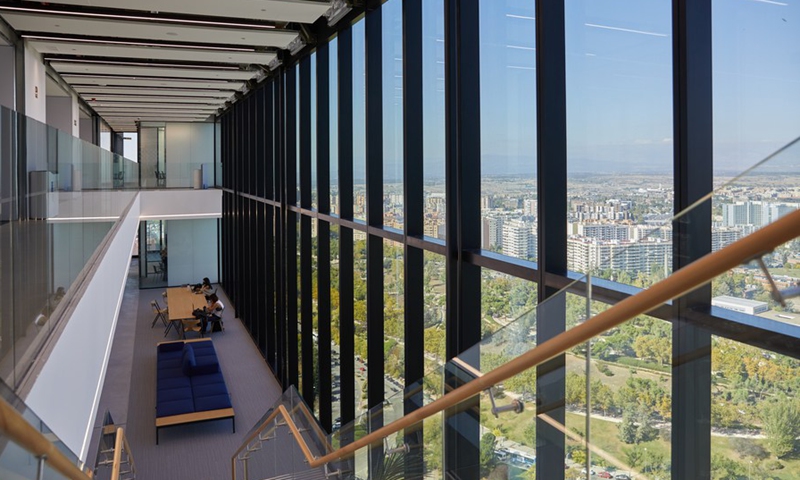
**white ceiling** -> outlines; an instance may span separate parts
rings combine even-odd
[[[93,36],[115,38],[159,40],[173,42],[210,43],[227,45],[258,46],[266,47],[270,46],[284,48],[297,36],[296,32],[271,29],[222,28],[218,27],[155,23],[105,18],[86,18],[63,15],[23,13],[17,12],[4,12],[3,16],[14,29],[21,32],[31,32],[66,35],[85,35],[88,31]]]
[[[112,86],[166,87],[190,89],[196,88],[200,89],[237,90],[243,86],[243,82],[213,81],[193,81],[182,79],[150,77],[152,78],[103,76],[63,74],[62,77],[65,81],[74,86],[81,85]]]
[[[192,97],[156,96],[113,95],[103,94],[93,95],[93,102],[102,103],[106,102],[125,103],[140,103],[163,104],[167,105],[171,104],[175,105],[190,104],[209,104],[218,105],[220,100],[213,98]]]
[[[114,64],[61,62],[51,61],[51,66],[60,73],[85,73],[103,75],[116,75],[136,77],[168,77],[189,79],[248,80],[256,75],[255,71],[208,69],[193,68],[163,67]]]
[[[117,131],[134,130],[134,121],[205,121],[227,102],[236,100],[234,94],[264,77],[266,66],[276,58],[276,51],[287,47],[298,35],[301,25],[315,23],[330,7],[330,0],[125,0],[57,0],[46,2],[36,1],[2,2],[0,14],[45,60],[90,105]]]
[[[74,88],[78,93],[85,94],[93,94],[100,95],[104,94],[127,95],[162,96],[167,97],[171,97],[177,100],[183,97],[192,97],[196,98],[201,97],[222,99],[219,103],[224,103],[224,100],[229,98],[233,95],[232,92],[209,90],[175,89],[144,88],[122,87],[105,87],[75,86]]]
[[[235,1],[201,0],[135,0],[56,0],[49,3],[60,4],[137,10],[145,12],[191,13],[197,15],[260,20],[305,23],[312,23],[329,8],[329,2],[289,0],[239,0]],[[36,1],[27,1],[23,3],[40,3]]]
[[[192,48],[173,48],[146,46],[114,45],[109,44],[61,41],[48,41],[35,40],[28,42],[31,46],[44,55],[51,54],[74,55],[79,54],[83,56],[116,58],[171,60],[211,63],[252,64],[268,64],[277,56],[271,52],[248,52],[217,50],[207,50]]]

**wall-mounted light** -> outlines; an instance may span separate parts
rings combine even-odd
[[[327,18],[327,22],[329,26],[333,26],[345,17],[353,8],[344,0],[334,0],[329,10],[325,12],[324,16]]]
[[[298,54],[306,45],[305,40],[301,36],[297,36],[292,42],[290,42],[287,48],[293,56]]]

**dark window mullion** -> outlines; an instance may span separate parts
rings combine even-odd
[[[312,286],[311,217],[304,215],[300,215],[301,235],[300,255],[301,259],[300,272],[301,294],[301,316],[302,334],[301,338],[302,350],[302,369],[304,377],[302,384],[303,389],[301,393],[310,410],[314,411],[314,391],[313,338],[311,334],[313,328],[312,313]],[[300,149],[299,153],[300,171],[300,208],[310,209],[312,196],[311,185],[311,83],[310,75],[311,65],[310,57],[306,56],[300,61],[299,96],[299,138]]]
[[[338,68],[338,166],[340,218],[347,220],[353,220],[353,54],[352,50],[353,40],[352,27],[339,32],[338,39],[337,64]],[[340,253],[339,266],[340,326],[341,415],[343,426],[353,421],[355,416],[354,342],[353,241],[353,229],[346,227],[340,227],[339,235],[340,241],[339,249]],[[348,432],[342,439],[342,445],[353,441],[352,434]]]
[[[404,339],[424,339],[424,284],[418,280],[424,277],[424,251],[407,245],[408,236],[422,236],[424,232],[423,213],[423,142],[422,43],[422,0],[405,0],[402,7],[403,43],[403,156],[404,254]],[[406,389],[424,376],[424,347],[418,342],[406,341],[404,349],[404,382]],[[418,425],[405,436],[405,442],[412,446],[413,461],[406,461],[405,478],[422,478],[422,444],[423,438],[422,425]],[[423,405],[422,389],[418,393],[406,396],[404,404],[404,414],[410,413]]]
[[[536,3],[536,48],[537,150],[538,242],[538,300],[540,307],[537,317],[548,319],[537,323],[537,344],[541,343],[565,331],[565,295],[553,296],[558,292],[546,284],[547,274],[567,275],[567,240],[566,236],[567,208],[566,95],[565,6],[563,0]],[[564,402],[565,394],[565,356],[561,355],[537,367],[537,413],[546,414],[563,425],[565,420]],[[542,478],[564,479],[565,436],[562,432],[537,417],[537,460],[537,476]]]
[[[678,0],[673,3],[673,76],[675,213],[679,213],[713,190],[712,21],[712,0]],[[708,284],[674,301],[673,337],[672,426],[672,478],[710,478],[711,436],[711,335],[686,315],[698,306],[707,307],[711,299],[711,285]],[[711,234],[712,206],[710,198],[673,222],[673,272],[711,252]]]
[[[318,341],[319,394],[319,419],[324,431],[331,431],[332,420],[331,399],[332,395],[331,360],[331,276],[330,223],[318,221],[317,241],[318,245],[317,255],[318,295]],[[318,212],[326,214],[330,213],[330,123],[329,59],[330,51],[329,46],[326,42],[317,49],[317,67],[316,71],[317,105],[311,107],[317,109],[316,121],[317,149],[317,192]]]

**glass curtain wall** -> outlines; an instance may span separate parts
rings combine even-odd
[[[326,35],[309,55],[289,59],[262,86],[238,102],[219,119],[224,177],[222,243],[225,288],[285,388],[295,384],[327,430],[350,424],[336,440],[344,444],[438,397],[455,385],[452,373],[435,368],[484,339],[468,363],[485,373],[662,279],[687,264],[798,207],[797,156],[787,153],[760,174],[722,190],[694,213],[674,220],[673,216],[726,180],[794,139],[790,110],[799,78],[791,14],[797,8],[787,2],[744,2],[730,9],[715,1],[433,1],[389,0],[373,11],[355,11]],[[642,315],[496,387],[498,398],[524,404],[519,414],[493,415],[488,392],[462,413],[447,412],[422,422],[423,460],[429,473],[474,478],[627,478],[637,472],[650,478],[794,478],[799,470],[793,457],[765,432],[775,414],[796,408],[791,387],[775,383],[796,372],[794,342],[800,335],[793,304],[770,304],[764,273],[751,267],[719,278],[708,288]],[[767,267],[786,286],[798,283],[796,244],[789,244],[767,257]],[[770,313],[736,313],[710,302],[721,295],[766,304]],[[422,379],[421,389],[400,406],[384,399]],[[740,441],[724,429],[758,428],[766,436]],[[374,467],[379,446],[355,458],[358,469]],[[756,330],[778,339],[761,351]],[[271,145],[255,156],[249,153],[265,135]],[[271,309],[262,304],[262,286],[273,293]],[[259,263],[264,280],[253,277],[252,259]],[[553,294],[577,278],[569,292]],[[729,352],[742,352],[736,365]],[[785,327],[764,327],[769,319]]]

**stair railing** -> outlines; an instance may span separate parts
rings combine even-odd
[[[742,264],[761,257],[775,248],[800,236],[800,210],[796,210],[767,226],[724,248],[701,258],[648,288],[622,301],[582,323],[560,334],[506,363],[449,392],[441,397],[341,448],[319,457],[313,455],[288,411],[281,405],[256,429],[254,435],[259,435],[279,414],[283,417],[297,441],[310,468],[318,468],[351,455],[358,450],[381,440],[458,404],[522,372],[541,364],[638,315],[644,314],[711,281],[716,277]],[[233,456],[233,462],[246,443]]]
[[[39,460],[39,479],[43,475],[45,463],[69,480],[90,480],[91,476],[83,471],[63,454],[49,439],[30,424],[22,415],[3,399],[0,399],[0,432]]]

